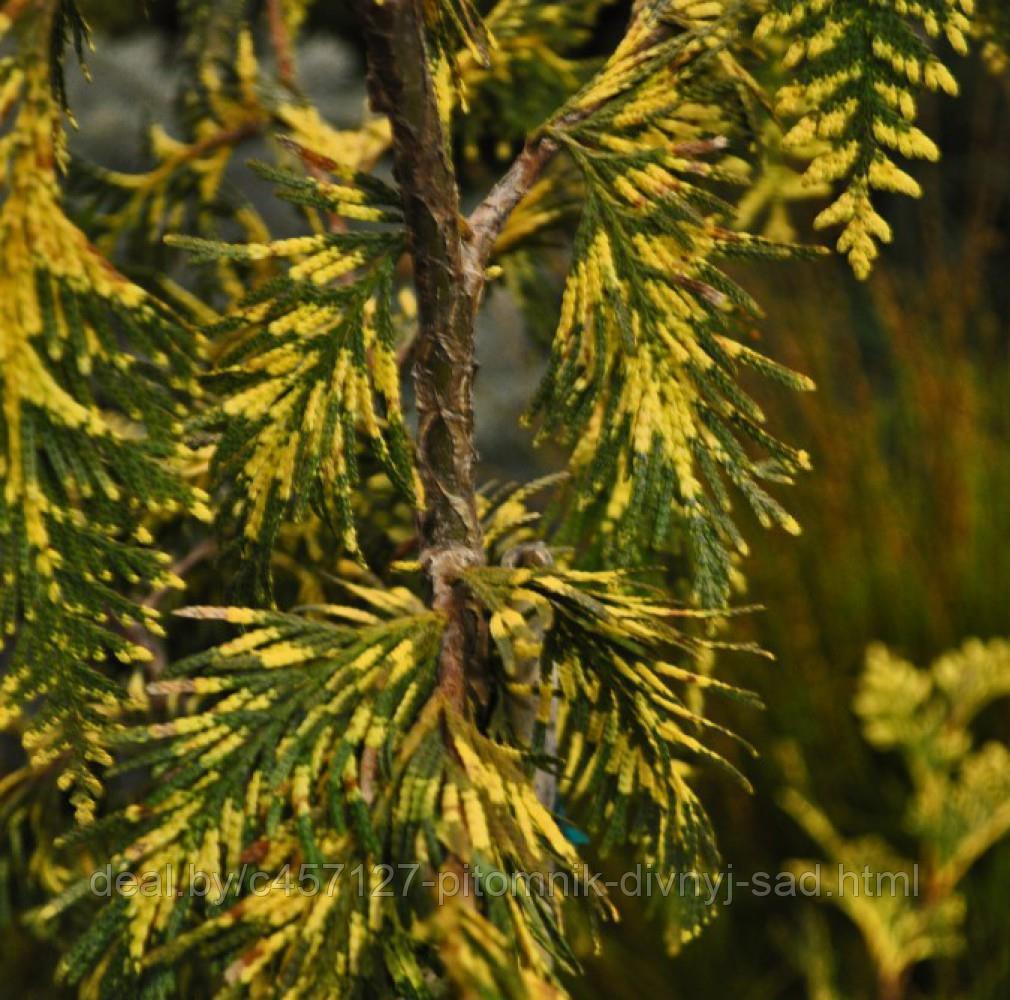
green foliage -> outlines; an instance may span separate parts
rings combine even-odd
[[[187,4],[183,50],[185,74],[176,100],[181,136],[175,137],[159,122],[148,128],[144,151],[153,166],[141,172],[114,171],[78,159],[72,163],[70,189],[75,198],[76,209],[105,253],[121,252],[133,270],[181,294],[165,277],[174,259],[165,248],[165,235],[189,234],[212,241],[236,230],[248,241],[264,241],[270,237],[257,209],[241,195],[228,175],[243,144],[275,132],[350,170],[369,166],[388,146],[388,128],[380,121],[366,122],[358,132],[341,132],[326,123],[315,108],[290,87],[280,87],[262,71],[242,1],[217,5]],[[212,280],[201,282],[201,289],[212,301],[223,296],[231,303],[244,296],[249,275],[229,256],[218,257]],[[253,278],[263,280],[267,266],[262,263],[252,266]],[[182,294],[186,306],[195,307],[192,298]],[[300,20],[290,16],[292,30]]]
[[[1010,10],[996,0],[985,0],[978,4],[978,10],[974,25],[974,33],[983,43],[982,56],[993,75],[1003,75],[1010,64]]]
[[[914,123],[917,117],[916,91],[924,88],[953,95],[959,90],[954,77],[917,30],[920,26],[930,40],[942,33],[956,53],[966,54],[975,0],[927,0],[912,4],[899,0],[839,0],[775,0],[757,28],[760,39],[777,31],[791,41],[782,63],[795,74],[778,92],[778,113],[798,120],[783,139],[785,149],[812,158],[804,178],[810,183],[836,182],[843,188],[837,200],[817,217],[817,227],[844,226],[837,248],[847,255],[857,277],[866,278],[878,253],[877,244],[891,242],[891,228],[872,206],[873,191],[895,192],[915,197],[922,195],[918,182],[894,164],[892,155],[937,160],[940,150]]]
[[[693,558],[696,592],[704,606],[724,605],[729,589],[730,551],[747,549],[732,519],[727,480],[741,492],[764,525],[779,524],[795,534],[799,526],[760,485],[760,480],[784,481],[809,464],[805,454],[780,442],[763,428],[762,410],[735,380],[740,368],[751,368],[797,389],[812,389],[811,381],[779,365],[740,342],[761,309],[719,266],[727,259],[795,256],[799,251],[727,229],[731,208],[699,181],[739,180],[739,161],[722,155],[728,122],[718,101],[733,102],[737,81],[712,68],[702,39],[690,34],[651,49],[617,54],[596,82],[571,103],[571,115],[590,109],[580,122],[555,133],[579,168],[585,187],[585,200],[548,374],[535,406],[545,415],[544,432],[578,443],[571,460],[577,498],[566,512],[565,536],[575,539],[598,533],[596,545],[603,560],[633,563],[675,545],[687,534]],[[767,457],[753,458],[744,443],[758,445]],[[592,109],[616,88],[622,90],[597,110]]]
[[[837,834],[825,816],[794,789],[784,794],[783,805],[827,854],[830,864],[823,875],[813,862],[794,862],[796,874],[817,873],[822,893],[844,911],[859,929],[885,995],[903,981],[914,964],[958,952],[966,901],[957,888],[976,861],[1010,831],[1010,749],[994,740],[975,748],[970,726],[980,712],[993,701],[1010,696],[1010,643],[999,639],[986,644],[973,640],[921,670],[878,645],[870,648],[855,705],[867,741],[878,749],[897,751],[902,755],[913,789],[905,825],[920,847],[918,864],[898,855],[878,837],[849,840]]]
[[[386,230],[333,230],[313,236],[237,245],[178,239],[173,243],[196,252],[201,259],[288,261],[287,273],[251,291],[210,332],[218,338],[227,338],[210,385],[220,401],[201,422],[217,434],[211,477],[228,498],[222,504],[222,520],[236,524],[240,547],[259,596],[270,596],[269,557],[282,522],[297,520],[310,504],[326,520],[351,554],[359,553],[352,508],[353,493],[358,486],[357,453],[359,434],[368,438],[378,458],[409,500],[413,493],[411,458],[401,414],[393,319],[393,272],[403,247],[398,193],[372,177],[340,171],[336,182],[323,182],[260,166],[259,172],[277,183],[282,197],[338,218],[385,224]]]
[[[191,940],[181,937],[193,898],[177,898],[164,879],[166,870],[181,888],[193,872],[205,872],[215,886],[203,924],[192,936],[198,942],[239,922],[250,931],[235,942],[237,966],[252,976],[292,934],[278,934],[260,962],[242,961],[242,942],[249,941],[284,893],[285,876],[299,856],[318,880],[329,881],[334,871],[320,868],[324,862],[352,864],[347,838],[353,833],[369,855],[379,850],[374,817],[368,813],[377,778],[359,758],[364,747],[388,761],[400,748],[403,733],[431,703],[440,628],[438,620],[407,592],[372,591],[348,585],[367,606],[360,608],[329,606],[321,609],[329,620],[240,609],[192,609],[186,614],[255,626],[239,638],[174,665],[168,678],[148,687],[152,696],[189,694],[214,700],[207,708],[170,721],[123,729],[119,742],[153,747],[131,763],[163,777],[156,791],[144,806],[132,806],[102,822],[122,845],[111,861],[115,870],[161,879],[153,896],[116,900],[66,958],[65,975],[76,982],[110,943],[119,939],[109,974],[116,979],[135,977],[151,965],[148,982],[159,980],[159,958],[175,962]],[[369,893],[356,893],[349,875],[343,896],[295,890],[306,907],[336,905],[335,921],[343,920],[343,950],[359,947],[345,922],[356,923],[369,905]],[[267,892],[222,913],[224,906],[249,893],[250,863],[274,879]],[[42,922],[86,892],[86,884],[71,889],[37,915]],[[175,918],[155,920],[165,905],[174,906]],[[328,924],[319,933],[341,934]]]
[[[482,141],[494,141],[500,159],[513,153],[513,146],[544,121],[587,79],[592,61],[568,56],[589,41],[594,23],[607,0],[500,0],[487,15],[486,26],[494,40],[493,57],[486,66],[468,52],[461,58],[459,68],[462,79],[466,113],[457,115],[456,131],[468,157],[477,159]]]
[[[714,693],[759,706],[756,696],[677,663],[685,651],[698,661],[713,645],[674,629],[675,622],[695,616],[666,606],[627,577],[617,573],[488,567],[468,572],[466,581],[492,613],[489,624],[512,696],[526,696],[538,707],[530,746],[535,757],[546,753],[549,732],[554,742],[553,751],[564,764],[559,771],[559,791],[573,817],[584,824],[602,855],[627,842],[649,860],[660,879],[679,872],[708,872],[719,862],[714,836],[702,804],[688,782],[688,764],[714,764],[748,787],[742,775],[719,753],[706,746],[703,735],[735,736],[691,709],[687,691]],[[538,678],[523,679],[515,668],[542,628],[537,619],[548,622]],[[701,898],[689,898],[679,931],[685,942],[695,936],[709,916]]]
[[[748,799],[727,781],[702,791],[724,854],[741,880],[753,871],[783,872],[788,858],[816,855],[804,831],[772,804],[795,777],[770,750],[783,737],[800,744],[809,772],[806,793],[846,836],[872,832],[910,859],[914,846],[902,824],[909,788],[899,757],[877,752],[863,740],[850,707],[868,644],[880,640],[920,664],[971,635],[1002,635],[1007,609],[1001,582],[1010,570],[1010,508],[1002,501],[1010,485],[1005,443],[1010,433],[1006,355],[1005,245],[998,235],[1008,198],[1007,174],[989,165],[1001,161],[1008,142],[1006,90],[976,64],[963,79],[972,114],[942,127],[947,143],[941,169],[929,172],[928,197],[904,206],[894,245],[865,284],[852,281],[842,258],[757,274],[748,286],[774,317],[763,338],[762,350],[815,378],[816,394],[782,393],[773,384],[755,387],[771,426],[793,429],[789,436],[809,450],[816,473],[801,478],[788,497],[804,534],[786,545],[774,533],[750,532],[751,556],[743,565],[750,594],[769,609],[734,624],[775,654],[778,667],[741,657],[727,676],[761,693],[767,710],[756,716],[713,700],[707,710],[759,747],[761,758],[744,769],[756,792]],[[664,927],[648,920],[643,905],[626,904],[620,925],[605,928],[601,956],[581,951],[588,970],[578,993],[587,1000],[643,992],[677,998],[739,994],[769,1000],[794,995],[826,1000],[876,996],[874,976],[859,934],[837,907],[808,905],[801,894],[757,896],[738,884],[732,899],[709,929],[671,964],[658,961]],[[1002,956],[1010,840],[1004,837],[958,883],[966,908],[959,953],[912,968],[903,995],[1003,1000],[1009,970]],[[975,738],[1010,743],[1006,700],[982,711]],[[832,864],[819,852],[825,879]]]
[[[161,124],[151,125],[146,138],[146,153],[154,165],[140,174],[115,171],[82,161],[73,163],[72,188],[81,214],[103,250],[110,253],[121,247],[136,268],[167,270],[168,261],[162,241],[167,232],[190,232],[212,238],[227,221],[237,222],[251,240],[264,231],[256,212],[231,191],[225,175],[239,144],[262,131],[270,119],[270,111],[259,90],[259,70],[248,31],[240,31],[235,39],[225,34],[225,29],[239,30],[241,12],[223,10],[212,16],[197,5],[194,24],[189,25],[186,89],[179,95],[182,138],[172,137]],[[218,281],[231,292],[241,287],[240,276],[222,269]]]
[[[751,789],[737,764],[750,745],[708,714],[709,702],[757,707],[757,695],[713,675],[716,653],[757,648],[716,638],[733,626],[729,585],[747,548],[732,510],[736,489],[764,526],[800,527],[765,489],[809,466],[807,454],[778,440],[744,382],[748,369],[800,391],[813,383],[749,346],[762,310],[736,279],[742,264],[814,254],[733,229],[735,219],[781,214],[791,176],[783,169],[752,182],[750,161],[775,166],[775,132],[755,70],[749,4],[640,0],[609,59],[582,59],[605,2],[427,0],[369,14],[368,25],[396,24],[421,65],[391,66],[373,50],[368,81],[374,108],[357,129],[335,130],[298,91],[293,47],[307,4],[267,3],[260,33],[243,3],[186,2],[177,139],[156,124],[140,174],[80,167],[65,189],[63,47],[86,36],[70,3],[5,6],[3,28],[17,20],[18,53],[2,63],[0,107],[17,113],[0,146],[5,197],[0,211],[1,613],[10,641],[0,721],[18,732],[29,761],[0,783],[0,814],[13,857],[30,853],[36,908],[20,922],[61,943],[60,980],[87,997],[560,997],[578,962],[566,919],[595,923],[617,912],[587,864],[628,853],[665,881],[713,872],[721,862],[697,777],[710,768]],[[908,829],[927,845],[935,896],[917,910],[861,900],[846,906],[867,937],[883,982],[899,982],[913,963],[954,948],[963,907],[954,886],[1007,827],[1007,749],[997,742],[972,750],[970,718],[1007,687],[1005,648],[967,648],[926,674],[876,653],[859,702],[870,740],[903,751],[917,791]],[[838,3],[778,4],[762,28],[799,33],[805,66],[782,100],[802,117],[785,141],[824,140],[808,176],[850,184],[827,214],[848,223],[842,246],[864,271],[885,229],[867,201],[869,188],[910,189],[888,152],[928,153],[905,81],[952,90],[949,74],[908,27],[913,16],[961,45],[969,6]],[[529,503],[554,478],[504,490],[472,487],[472,320],[497,260],[554,331],[550,365],[531,413],[571,450],[563,499],[545,523]],[[260,136],[277,162],[253,166],[295,210],[301,234],[277,239],[229,187],[238,148]],[[797,793],[787,803],[808,832],[844,865],[905,866],[882,842],[847,842]],[[457,153],[469,162],[522,145],[518,160],[467,221],[458,217]],[[714,913],[701,892],[654,908],[671,951],[697,936]],[[217,521],[227,571],[179,579],[164,548],[194,546],[176,565],[190,571],[213,544],[179,515]],[[545,240],[571,251],[558,322],[545,305]],[[401,407],[402,365],[416,348],[417,449]],[[193,601],[165,634],[155,607],[184,585]],[[164,273],[179,248],[205,267],[193,288]],[[105,859],[118,888],[96,900],[89,876]],[[69,829],[58,793],[71,787],[81,823]],[[111,801],[96,818],[97,767],[104,768]],[[127,685],[102,665],[112,657],[136,666]],[[221,606],[243,582],[252,607]],[[447,499],[464,531],[442,522]],[[219,622],[239,631],[214,645]],[[270,45],[274,75],[256,55]]]
[[[973,750],[970,727],[976,716],[992,701],[1010,695],[1010,644],[998,639],[986,644],[971,640],[960,649],[941,657],[925,672],[877,647],[871,648],[856,705],[867,739],[876,747],[901,751],[916,788],[909,818],[910,831],[930,845],[933,881],[947,891],[958,883],[974,862],[1010,829],[1006,765],[1010,759],[1006,746],[993,741]]]
[[[561,897],[545,890],[548,872],[567,872],[567,892],[576,895],[584,866],[529,782],[553,711],[558,716],[558,750],[570,763],[561,779],[561,792],[605,848],[630,837],[663,875],[717,862],[712,832],[684,765],[696,761],[736,771],[699,739],[703,733],[727,733],[690,710],[667,682],[752,700],[752,696],[676,663],[678,649],[698,656],[708,645],[673,628],[678,615],[618,574],[487,567],[467,573],[466,584],[487,611],[504,667],[495,682],[509,698],[521,694],[507,667],[524,641],[542,644],[542,676],[530,692],[540,705],[539,724],[529,747],[506,729],[486,737],[437,690],[436,663],[444,622],[407,590],[344,585],[356,604],[319,606],[309,616],[243,609],[189,608],[184,615],[248,626],[244,635],[172,665],[166,678],[147,685],[148,696],[188,699],[187,715],[117,730],[116,744],[143,748],[126,766],[150,769],[158,784],[149,799],[102,820],[92,832],[121,844],[111,861],[113,875],[128,872],[153,890],[113,901],[67,955],[62,972],[72,982],[86,975],[100,954],[108,956],[90,975],[146,997],[196,949],[213,953],[227,982],[239,985],[279,973],[296,996],[353,988],[426,990],[424,969],[456,976],[454,949],[428,951],[425,942],[451,940],[457,917],[425,915],[432,904],[410,873],[460,887],[450,897],[487,887],[490,927],[468,917],[466,934],[506,942],[540,983],[573,964],[561,936]],[[84,879],[33,915],[42,926],[86,895]],[[205,873],[213,889],[201,905],[184,892],[195,872]],[[517,608],[545,612],[550,624],[538,638]],[[686,939],[695,934],[706,915],[700,897],[681,930]],[[531,888],[496,898],[491,880],[504,878]],[[385,872],[395,872],[398,891],[388,897],[374,888]],[[350,873],[360,859],[370,890],[361,892]],[[427,932],[411,935],[412,915],[430,921]]]
[[[0,626],[12,656],[2,686],[1,721],[19,727],[34,767],[63,770],[62,787],[74,786],[73,801],[81,820],[90,818],[100,785],[88,767],[111,762],[99,733],[121,690],[101,664],[110,659],[129,664],[151,658],[149,652],[129,636],[130,626],[158,630],[154,612],[137,601],[130,591],[177,585],[167,555],[155,549],[148,524],[185,510],[206,514],[201,493],[181,481],[183,400],[195,390],[191,369],[201,338],[164,305],[118,273],[63,213],[56,168],[65,158],[61,105],[63,76],[51,80],[50,44],[59,56],[68,27],[81,31],[70,7],[62,5],[53,23],[40,13],[23,26],[23,58],[3,65],[4,107],[16,117],[0,144],[3,190],[0,231],[4,251],[0,269],[0,359],[2,363],[0,434],[0,561],[3,589],[0,599]]]

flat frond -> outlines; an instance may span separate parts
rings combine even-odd
[[[595,61],[571,55],[586,45],[600,12],[611,0],[499,0],[484,20],[495,43],[486,63],[467,49],[459,56],[458,69],[467,104],[466,113],[458,116],[454,124],[467,156],[476,160],[482,140],[493,136],[501,159],[510,155],[513,147],[550,116],[586,79]]]
[[[67,959],[63,972],[72,982],[85,974],[98,951],[118,940],[119,975],[139,976],[151,949],[166,948],[186,929],[191,904],[174,893],[198,873],[212,885],[205,919],[248,892],[253,871],[266,871],[279,888],[297,855],[314,867],[316,879],[330,878],[323,861],[348,861],[352,840],[356,855],[373,854],[378,834],[368,807],[377,793],[380,769],[385,773],[433,692],[442,621],[405,591],[348,586],[354,605],[322,607],[315,618],[240,608],[192,608],[184,612],[188,617],[245,626],[243,635],[173,665],[167,677],[148,686],[150,698],[185,698],[191,710],[168,721],[117,727],[112,735],[122,754],[131,747],[141,751],[125,757],[127,767],[150,769],[157,783],[146,801],[99,821],[94,832],[122,844],[110,861],[113,872],[160,879],[150,898],[117,896]],[[36,921],[46,922],[81,898],[77,885],[36,913]],[[267,905],[258,897],[244,908]],[[214,931],[211,920],[199,935]]]
[[[346,584],[353,604],[316,608],[312,617],[236,608],[187,609],[188,617],[244,626],[243,635],[174,665],[166,678],[148,686],[149,696],[187,699],[189,711],[168,721],[118,729],[116,741],[142,749],[129,766],[150,768],[157,782],[147,800],[102,820],[95,832],[123,844],[110,862],[113,875],[126,874],[152,891],[116,895],[66,957],[61,973],[71,981],[120,983],[143,992],[198,950],[212,949],[225,991],[285,982],[288,996],[344,995],[368,983],[379,992],[411,988],[424,997],[431,974],[529,984],[550,997],[557,969],[575,966],[560,933],[563,894],[577,894],[583,867],[552,814],[537,798],[520,750],[489,738],[448,704],[436,687],[437,658],[444,622],[408,592]],[[445,933],[443,906],[469,905],[480,897],[496,964],[481,971],[461,967],[457,941]],[[82,901],[87,883],[75,884],[32,916],[41,925]],[[191,889],[197,876],[210,888],[196,903]],[[549,889],[548,880],[557,871],[567,878]]]
[[[992,702],[1010,696],[1010,642],[996,639],[987,643],[973,640],[937,659],[928,670],[919,669],[880,646],[871,646],[855,704],[867,740],[877,747],[902,752],[916,791],[909,816],[911,831],[931,844],[936,883],[952,889],[979,857],[1010,831],[1008,772],[1010,753],[1002,743],[990,742],[974,750],[970,725],[979,713]]]
[[[783,61],[792,78],[778,92],[778,112],[795,123],[782,140],[786,150],[811,160],[804,179],[815,186],[828,183],[841,188],[838,197],[815,221],[818,228],[844,227],[837,248],[847,256],[857,277],[867,278],[878,255],[878,244],[891,242],[891,228],[873,205],[873,192],[882,190],[917,197],[922,193],[919,183],[893,161],[896,154],[908,159],[938,160],[939,148],[916,124],[918,95],[923,89],[955,95],[959,87],[947,66],[933,52],[932,39],[943,35],[955,53],[966,54],[972,26],[974,0],[925,0],[911,5],[900,0],[840,0],[830,3],[812,3],[805,0],[775,0],[756,29],[760,39],[777,33],[790,42]]]
[[[333,181],[321,181],[262,166],[259,171],[276,183],[281,197],[365,226],[255,244],[230,244],[182,238],[172,240],[201,259],[274,260],[284,264],[286,273],[249,293],[209,332],[228,341],[209,382],[219,403],[202,423],[206,429],[219,433],[212,466],[214,482],[229,494],[221,511],[223,527],[234,530],[259,594],[269,593],[269,555],[282,522],[298,520],[310,506],[327,521],[352,554],[358,551],[353,512],[359,438],[366,440],[404,495],[412,499],[415,490],[411,450],[403,423],[392,311],[394,269],[404,246],[397,193],[372,177],[350,173]]]
[[[572,442],[573,499],[566,509],[566,529],[572,539],[594,538],[605,559],[626,565],[673,546],[686,534],[692,552],[697,594],[707,606],[724,603],[728,592],[731,550],[746,550],[733,518],[728,483],[742,493],[762,524],[798,531],[796,522],[765,489],[761,481],[785,481],[809,464],[807,456],[766,431],[762,410],[737,382],[739,370],[750,367],[801,390],[813,387],[809,380],[776,364],[742,343],[760,310],[748,294],[721,269],[722,260],[739,257],[783,257],[805,252],[730,230],[724,222],[730,208],[710,190],[710,182],[737,178],[738,163],[726,155],[720,107],[692,94],[692,73],[677,62],[707,58],[688,38],[660,44],[666,55],[643,78],[638,66],[605,73],[571,107],[608,99],[602,109],[555,134],[583,173],[585,200],[548,372],[533,410],[545,418],[541,434]],[[611,94],[630,74],[639,82],[621,98]]]
[[[828,863],[796,859],[787,865],[791,874],[818,897],[838,907],[858,929],[882,979],[898,981],[910,966],[925,960],[957,954],[961,946],[961,931],[965,914],[964,899],[958,895],[940,895],[919,905],[909,904],[918,892],[917,871],[912,861],[898,855],[878,837],[865,837],[849,840],[840,835],[821,812],[794,789],[789,791],[781,804],[824,852]]]
[[[337,130],[328,124],[310,102],[274,85],[259,64],[251,31],[243,23],[242,5],[223,5],[213,16],[200,5],[194,5],[186,49],[192,72],[179,99],[182,128],[178,138],[158,124],[148,130],[146,148],[152,167],[140,172],[117,171],[75,160],[71,165],[71,191],[80,207],[79,212],[103,251],[110,254],[119,248],[130,266],[166,270],[164,238],[168,232],[212,239],[237,228],[249,242],[268,240],[269,235],[261,216],[230,182],[227,175],[242,144],[275,130],[312,170],[328,161],[330,169],[370,169],[388,148],[390,135],[386,120],[367,120],[360,129]],[[251,278],[258,284],[271,277],[270,261],[248,261],[245,270],[231,257],[219,257],[215,262],[216,287],[232,302],[241,298]]]
[[[698,877],[717,863],[718,855],[708,817],[689,780],[690,765],[715,765],[748,786],[734,766],[706,742],[711,736],[733,739],[733,735],[690,708],[688,692],[700,690],[759,704],[753,695],[680,662],[701,655],[709,644],[677,626],[699,614],[672,608],[624,574],[612,571],[588,572],[541,566],[520,568],[486,567],[468,571],[465,581],[491,613],[490,632],[499,653],[506,689],[539,705],[529,746],[534,759],[563,761],[557,773],[559,795],[567,814],[584,826],[603,855],[618,843],[632,843],[662,876]],[[681,928],[684,941],[694,936],[710,915],[700,897],[687,894]],[[528,658],[539,664],[535,677],[524,677],[515,666]]]
[[[854,706],[863,724],[865,738],[876,747],[901,753],[913,791],[904,823],[919,847],[918,862],[899,856],[878,837],[846,838],[798,787],[791,787],[782,795],[782,805],[825,854],[830,864],[797,860],[789,866],[796,877],[817,885],[817,895],[840,907],[858,927],[882,980],[900,982],[915,963],[956,953],[962,948],[966,900],[959,887],[971,867],[1010,830],[1010,752],[1003,743],[989,741],[976,749],[969,725],[989,702],[1010,695],[1010,645],[1004,639],[984,643],[974,640],[936,660],[928,670],[919,669],[878,644],[870,648]]]
[[[181,467],[187,453],[179,443],[185,399],[197,391],[192,370],[201,341],[172,311],[114,269],[64,213],[56,168],[64,159],[61,108],[52,93],[49,64],[27,35],[21,57],[5,66],[6,105],[18,108],[12,126],[0,142],[0,245],[0,473],[4,482],[0,494],[0,629],[14,650],[0,690],[3,723],[21,725],[32,765],[66,768],[63,787],[76,786],[72,797],[81,819],[89,819],[99,786],[89,766],[110,762],[101,737],[105,712],[115,706],[119,691],[102,664],[109,659],[135,664],[151,658],[148,650],[131,638],[131,628],[158,629],[155,613],[127,594],[179,584],[168,568],[169,557],[153,548],[149,522],[186,511],[209,518],[204,495],[182,482]],[[47,27],[43,16],[27,30],[44,37]]]

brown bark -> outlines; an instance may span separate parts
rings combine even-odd
[[[472,264],[468,271],[468,276],[479,275],[483,280],[484,267],[490,257],[496,241],[511,214],[560,149],[559,143],[545,134],[529,140],[520,154],[506,173],[469,217],[468,224],[471,236],[466,250]]]
[[[394,169],[401,189],[418,302],[418,333],[413,367],[418,423],[418,464],[425,497],[418,518],[422,562],[430,579],[433,603],[449,619],[440,660],[440,685],[449,702],[462,711],[466,709],[468,689],[479,696],[484,687],[477,616],[469,609],[458,579],[466,567],[484,561],[483,542],[475,501],[472,387],[476,368],[474,342],[475,318],[484,272],[468,273],[474,259],[464,252],[464,224],[460,214],[457,182],[439,115],[434,81],[430,75],[420,0],[359,0],[367,44],[369,93],[375,109],[388,115],[392,124]]]

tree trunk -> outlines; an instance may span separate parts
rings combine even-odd
[[[421,0],[359,0],[367,43],[369,92],[375,109],[389,116],[392,126],[395,176],[401,188],[418,301],[418,334],[413,371],[418,419],[418,464],[424,495],[418,521],[422,563],[430,581],[433,605],[445,613],[449,619],[440,659],[439,681],[444,695],[459,711],[468,711],[470,696],[481,701],[487,693],[480,619],[468,606],[458,580],[463,569],[484,561],[483,542],[475,500],[472,388],[475,371],[475,315],[483,283],[483,272],[473,273],[473,257],[464,246],[465,225],[460,214],[457,184],[428,57]]]

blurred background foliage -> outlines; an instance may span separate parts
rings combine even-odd
[[[761,269],[749,265],[743,284],[764,304],[769,319],[754,334],[767,354],[816,379],[817,394],[795,394],[754,384],[772,426],[789,426],[792,441],[812,454],[816,470],[791,489],[790,506],[805,530],[798,540],[754,529],[741,602],[758,601],[766,609],[734,624],[776,655],[776,664],[735,656],[719,665],[726,678],[761,693],[766,712],[741,711],[724,720],[761,750],[760,759],[740,762],[756,786],[753,796],[715,779],[704,790],[725,859],[737,877],[784,870],[792,857],[817,857],[821,850],[779,804],[802,768],[817,805],[845,837],[876,833],[910,858],[918,849],[904,822],[912,787],[900,761],[865,742],[852,706],[869,645],[879,642],[921,666],[968,639],[1010,636],[1010,370],[1010,89],[974,62],[964,63],[960,101],[936,100],[925,109],[945,155],[940,165],[917,171],[927,193],[922,202],[887,206],[897,237],[867,284],[856,283],[843,259]],[[876,995],[875,971],[857,931],[840,912],[801,898],[756,898],[740,890],[704,935],[670,958],[659,922],[632,905],[623,923],[606,929],[601,958],[585,943],[587,976],[571,986],[578,997],[860,998]],[[168,120],[177,79],[172,54],[179,20],[174,2],[156,0],[141,18],[136,4],[107,0],[81,3],[97,35],[90,85],[74,76],[71,100],[82,128],[72,142],[83,157],[120,170],[139,167],[142,129],[146,122]],[[484,477],[526,479],[558,467],[548,448],[535,451],[517,421],[543,370],[545,348],[526,332],[505,288],[494,291],[482,318],[478,402]],[[962,953],[917,966],[904,986],[906,996],[1003,1000],[1010,995],[1010,839],[983,855],[961,885],[967,902]],[[362,108],[361,59],[346,3],[315,4],[300,57],[300,80],[331,123],[355,122]],[[7,996],[53,998],[51,954],[6,923],[12,902],[0,892],[0,962]],[[1010,742],[1010,700],[988,706],[974,724],[975,737]],[[474,193],[484,189],[508,151],[481,145],[470,176]],[[799,205],[792,218],[803,236],[814,210]],[[556,286],[542,289],[546,301],[560,296],[561,265]],[[605,45],[608,19],[587,49]],[[620,859],[608,859],[606,869],[621,871]]]

